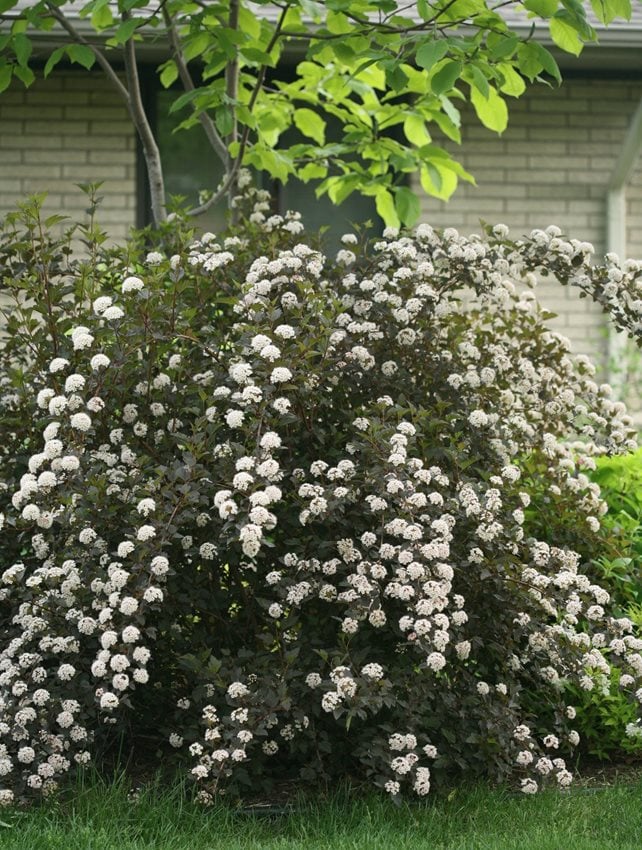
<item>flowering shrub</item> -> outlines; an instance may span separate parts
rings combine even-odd
[[[501,225],[479,239],[422,225],[411,235],[390,231],[370,246],[347,234],[337,255],[328,259],[307,241],[297,215],[268,217],[262,197],[237,233],[195,240],[178,218],[153,235],[158,249],[148,252],[145,233],[120,249],[107,249],[94,226],[81,232],[87,255],[74,260],[70,234],[54,240],[40,221],[37,203],[8,219],[0,243],[4,290],[13,300],[0,369],[0,505],[5,565],[0,584],[0,801],[52,791],[74,763],[84,764],[120,729],[134,748],[150,733],[182,753],[206,803],[219,791],[280,778],[327,779],[347,774],[366,776],[392,794],[427,794],[433,776],[461,771],[518,779],[527,794],[548,778],[564,786],[572,780],[563,758],[578,742],[563,687],[570,681],[587,690],[610,672],[605,647],[628,691],[641,698],[642,648],[629,620],[608,615],[608,593],[589,580],[563,532],[600,547],[603,504],[586,474],[597,456],[633,448],[631,422],[586,358],[571,356],[566,340],[547,328],[533,291],[539,273],[591,290],[633,334],[640,332],[640,266],[591,266],[591,246],[563,239],[554,228],[514,243]],[[525,523],[528,513],[566,518],[556,539],[537,538]]]

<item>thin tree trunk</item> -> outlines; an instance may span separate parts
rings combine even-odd
[[[228,149],[230,144],[238,141],[238,123],[236,115],[236,107],[233,102],[237,100],[238,95],[239,73],[238,56],[231,60],[226,69],[226,93],[232,105],[233,117],[233,128],[227,140]],[[228,206],[232,224],[236,224],[238,219],[238,212],[233,205],[233,200],[238,194],[238,171],[236,170],[228,188]],[[240,0],[230,0],[228,25],[231,30],[239,30],[239,16]],[[230,172],[231,164],[228,159],[228,173]]]
[[[140,138],[147,169],[153,219],[156,226],[167,219],[167,215],[162,162],[159,149],[151,127],[143,104],[134,41],[131,37],[125,44],[125,67],[130,98],[130,112]],[[123,21],[130,17],[129,13],[123,13]]]

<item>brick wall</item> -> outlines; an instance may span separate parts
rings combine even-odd
[[[82,219],[86,203],[85,195],[74,184],[103,181],[100,221],[115,239],[122,239],[136,220],[136,149],[134,132],[122,101],[101,73],[54,72],[47,80],[39,78],[28,91],[19,84],[0,95],[0,215],[12,210],[27,194],[45,191],[49,193],[46,205],[47,212],[62,212],[72,218]]]
[[[501,138],[487,130],[469,112],[464,116],[461,149],[451,143],[444,143],[476,178],[477,187],[463,183],[448,204],[425,197],[422,203],[422,219],[438,227],[453,226],[465,234],[478,230],[480,218],[490,223],[504,222],[518,235],[555,223],[570,236],[592,242],[600,253],[606,250],[606,191],[610,174],[620,150],[632,115],[642,95],[642,82],[572,79],[565,81],[561,88],[533,87],[517,101],[509,100],[509,126]],[[546,281],[540,284],[539,297],[545,306],[559,315],[553,324],[569,338],[578,353],[587,353],[604,365],[606,356],[606,331],[603,317],[598,308],[555,283]],[[638,163],[628,190],[628,255],[642,257],[642,163]]]

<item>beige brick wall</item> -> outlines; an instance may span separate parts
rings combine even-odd
[[[0,216],[11,210],[29,193],[49,192],[45,208],[49,212],[61,212],[76,220],[83,220],[87,200],[75,184],[105,181],[100,193],[103,197],[99,219],[114,239],[123,239],[136,220],[136,146],[134,132],[126,110],[118,95],[101,73],[54,72],[47,80],[39,78],[27,91],[19,84],[0,95]]]
[[[463,184],[447,204],[428,198],[423,199],[422,218],[437,227],[453,226],[465,234],[479,230],[479,219],[491,223],[504,222],[517,235],[555,223],[570,236],[592,242],[599,253],[606,251],[606,193],[608,181],[632,116],[642,94],[642,82],[570,79],[557,89],[535,86],[517,101],[509,100],[509,126],[501,138],[487,130],[469,113],[464,116],[461,149],[449,142],[442,142],[476,178],[477,187]],[[598,308],[555,283],[546,281],[539,286],[539,298],[545,306],[559,315],[552,324],[570,339],[576,352],[589,354],[602,364],[606,362],[606,329],[604,319]],[[642,257],[642,163],[638,163],[628,190],[628,255]]]

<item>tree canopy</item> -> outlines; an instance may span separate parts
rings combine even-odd
[[[316,182],[316,192],[339,204],[355,191],[375,198],[377,210],[388,225],[412,224],[419,215],[419,200],[407,184],[409,174],[418,174],[425,193],[448,200],[460,180],[475,181],[443,144],[434,143],[435,132],[456,144],[460,143],[461,107],[470,102],[481,124],[500,134],[508,124],[508,99],[520,97],[530,82],[560,83],[561,75],[555,58],[534,34],[543,30],[558,49],[578,56],[585,44],[597,38],[586,12],[603,24],[631,15],[631,0],[523,0],[419,0],[407,3],[390,0],[284,0],[275,3],[262,0],[163,0],[150,4],[141,0],[39,1],[0,0],[0,92],[15,78],[30,87],[40,67],[46,77],[59,63],[68,62],[90,69],[100,65],[123,97],[142,143],[148,171],[153,213],[157,223],[167,217],[162,161],[141,94],[138,66],[143,55],[163,56],[156,69],[163,87],[182,87],[171,108],[182,117],[181,128],[201,122],[215,156],[223,162],[225,175],[220,187],[208,187],[207,200],[194,213],[202,211],[234,189],[240,167],[245,165],[285,183],[290,177]],[[328,122],[339,123],[342,131],[338,140],[327,138]],[[282,135],[293,127],[299,131],[295,141],[285,143]],[[286,69],[283,55],[292,57]]]

